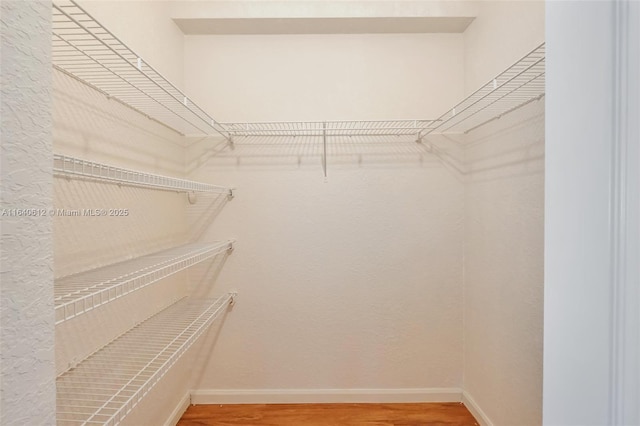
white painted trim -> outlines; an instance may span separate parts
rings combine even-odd
[[[164,426],[176,426],[178,422],[182,416],[188,408],[191,402],[191,396],[188,391],[179,402],[172,412],[168,419],[164,424]]]
[[[543,408],[543,424],[548,426],[569,425],[611,425],[610,399],[612,310],[611,291],[611,161],[613,153],[612,137],[615,118],[612,109],[615,99],[614,87],[615,9],[612,1],[550,1],[546,3],[546,29],[545,168],[545,210]]]
[[[609,386],[609,424],[640,424],[640,410],[637,403],[640,398],[640,340],[638,334],[640,327],[640,278],[637,264],[640,242],[639,228],[640,214],[638,194],[640,187],[637,170],[640,166],[638,143],[638,117],[640,113],[640,88],[636,78],[640,70],[640,45],[638,41],[640,21],[640,7],[636,1],[616,0],[615,5],[613,80],[613,121],[610,206],[611,248],[611,341],[610,346],[611,374]]]
[[[420,402],[461,402],[462,390],[458,388],[407,388],[403,389],[209,389],[195,390],[191,392],[191,404],[252,404],[263,403],[267,404],[288,403],[397,403]]]
[[[462,394],[462,402],[469,411],[475,418],[481,426],[493,426],[494,424],[487,415],[480,407],[468,392],[464,391]]]

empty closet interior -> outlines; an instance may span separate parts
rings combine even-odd
[[[482,425],[541,424],[544,141],[544,2],[450,2],[90,1],[54,0],[53,5],[54,233],[57,424],[174,424],[189,403],[374,402],[463,401]]]

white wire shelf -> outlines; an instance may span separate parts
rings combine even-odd
[[[436,120],[438,124],[425,133],[466,133],[500,117],[544,96],[545,92],[545,44],[543,43],[472,94],[449,110]]]
[[[224,123],[225,127],[232,136],[313,136],[324,137],[347,136],[392,136],[415,135],[436,127],[435,120],[402,120],[368,121],[358,120],[360,121],[314,121],[284,122]]]
[[[390,137],[399,138],[403,136],[409,136],[414,140],[418,140],[437,126],[438,121],[421,119],[419,120],[341,121],[312,121],[284,122],[224,123],[230,134],[236,137],[242,137],[252,140],[263,138],[270,140],[282,138],[292,138],[301,137],[309,139],[305,141],[313,143],[315,138],[321,144],[321,153],[323,174],[327,178],[327,144],[331,138],[354,141],[366,138],[383,139],[388,143]]]
[[[203,261],[210,259],[222,253],[233,249],[233,240],[208,244],[191,244],[158,252],[152,254],[89,271],[72,275],[55,280],[54,285],[54,299],[56,324],[59,324],[156,282]]]
[[[55,174],[59,176],[79,178],[109,182],[124,185],[182,192],[190,192],[194,191],[201,192],[225,193],[233,197],[233,189],[209,184],[131,170],[63,155],[54,154],[54,162],[53,169]]]
[[[281,137],[315,136],[324,138],[342,136],[414,136],[419,140],[431,133],[464,133],[503,116],[508,113],[544,96],[545,92],[545,47],[543,43],[475,92],[436,119],[365,121],[328,121],[224,123],[225,127],[231,135],[250,137]]]
[[[53,33],[52,59],[54,67],[133,108],[182,134],[219,134],[230,140],[229,135],[221,124],[217,122],[183,93],[103,26],[73,0],[54,0],[53,5],[52,27]]]
[[[234,301],[235,293],[231,293],[213,300],[193,301],[184,299],[155,315],[132,329],[86,359],[75,368],[64,373],[57,378],[57,425],[118,425],[125,417],[169,370],[175,363],[197,340],[207,329]]]

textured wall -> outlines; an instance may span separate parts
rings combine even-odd
[[[2,214],[1,219],[1,291],[0,363],[1,367],[0,424],[5,425],[54,425],[55,402],[52,227],[52,220],[48,215],[33,217],[13,217]],[[1,62],[2,94],[1,121],[2,125],[0,209],[50,209],[52,205],[51,150],[51,134],[50,1],[2,1],[1,16],[2,57]]]
[[[464,391],[495,425],[535,425],[541,423],[542,405],[543,268],[544,198],[544,104],[540,101],[477,129],[462,139],[466,173],[465,199],[464,300],[465,331],[464,338]],[[465,89],[469,94],[544,41],[544,1],[488,1],[481,3],[477,18],[465,32]]]

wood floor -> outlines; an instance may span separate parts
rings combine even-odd
[[[202,405],[190,406],[179,422],[177,426],[201,426],[206,425],[225,426],[229,425],[258,426],[279,426],[284,425],[307,426],[340,426],[344,425],[385,426],[449,425],[464,426],[475,426],[479,424],[462,403],[411,403],[409,404],[292,404],[252,405]]]

